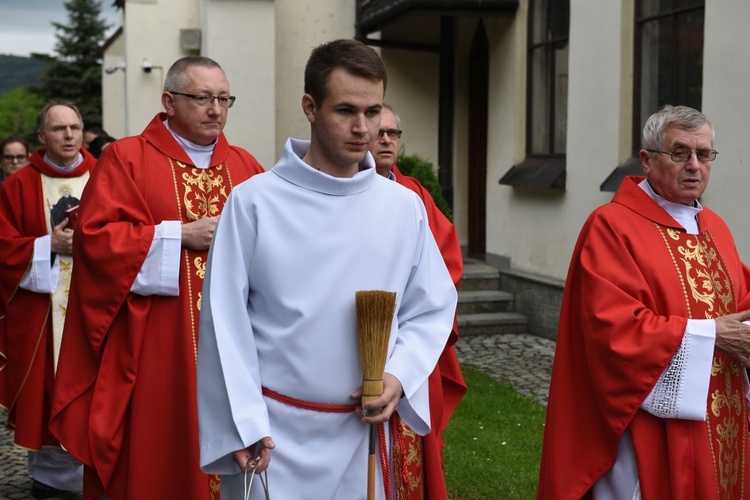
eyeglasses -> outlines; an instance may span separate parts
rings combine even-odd
[[[27,154],[23,154],[15,155],[6,154],[1,156],[0,157],[1,159],[8,162],[13,162],[14,160],[20,162],[25,160],[29,157],[28,156]]]
[[[671,152],[667,152],[659,150],[647,150],[651,152],[666,154],[670,156],[673,161],[679,163],[685,163],[689,161],[693,153],[695,153],[697,160],[703,163],[715,160],[718,153],[718,151],[711,149],[704,149],[692,150],[685,148],[677,148]]]
[[[400,139],[401,135],[402,135],[402,131],[397,129],[380,129],[378,135],[379,139],[380,138],[387,134],[390,139],[395,141],[396,139]]]
[[[220,106],[224,108],[231,108],[236,100],[236,96],[216,96],[201,94],[203,95],[196,95],[172,91],[167,91],[172,94],[179,95],[191,98],[198,106],[205,107],[213,104],[214,100],[218,101]]]

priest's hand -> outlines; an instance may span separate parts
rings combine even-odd
[[[54,227],[51,236],[51,252],[62,255],[72,255],[72,244],[74,231],[71,229],[67,229],[68,221],[66,217],[62,222]]]
[[[403,389],[399,380],[394,376],[388,373],[384,373],[383,377],[384,389],[383,394],[378,398],[357,406],[355,410],[358,415],[362,418],[362,422],[369,424],[377,424],[387,422],[390,418],[392,414],[397,408],[400,399],[403,393]],[[366,410],[381,409],[378,415],[363,416],[362,409],[363,405]],[[352,399],[361,399],[361,386],[358,390],[351,394]]]
[[[719,317],[715,319],[716,335],[715,345],[716,349],[739,360],[745,366],[750,367],[750,325],[744,322],[750,320],[750,310]]]
[[[269,465],[271,457],[271,449],[275,448],[275,443],[269,436],[264,438],[247,448],[233,453],[234,459],[243,472],[248,466],[248,472],[252,471],[254,466],[255,473],[262,473]]]
[[[204,217],[198,220],[188,223],[182,224],[181,228],[182,246],[192,250],[201,251],[208,250],[218,221],[218,216],[216,217]]]

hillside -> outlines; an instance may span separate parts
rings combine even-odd
[[[46,64],[44,61],[35,58],[0,54],[0,96],[7,91],[23,85],[36,85],[41,84],[41,75],[43,74]]]

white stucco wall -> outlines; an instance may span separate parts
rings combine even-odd
[[[745,20],[750,18],[750,3],[745,0],[727,0],[720,2],[706,2],[704,40],[703,111],[713,123],[716,135],[715,147],[720,153],[713,165],[708,189],[701,201],[723,217],[731,229],[743,262],[750,263],[750,221],[747,204],[750,173],[750,99],[748,99],[746,82],[750,81],[750,48]]]
[[[311,2],[304,0],[275,0],[276,20],[276,38],[275,42],[276,66],[276,102],[276,151],[278,156],[287,137],[309,139],[310,127],[302,112],[301,104],[304,86],[304,67],[313,48],[328,41],[341,38],[352,38],[354,34],[355,2],[350,0],[331,0],[324,2]]]
[[[118,37],[112,40],[103,58],[102,67],[102,125],[109,135],[116,138],[120,138],[126,136],[125,117],[126,104],[125,97],[125,85],[126,73],[123,69],[125,62],[124,52],[125,48],[124,37],[122,32]],[[107,67],[115,70],[109,73],[104,72]]]
[[[527,40],[527,2],[522,2],[514,20],[506,27],[499,21],[488,33],[491,46],[490,137],[488,156],[487,253],[510,258],[513,268],[562,280],[566,274],[570,258],[579,230],[589,213],[597,206],[609,201],[611,194],[599,192],[599,186],[617,165],[620,142],[620,80],[622,76],[620,42],[621,12],[619,3],[594,0],[573,0],[571,7],[570,42],[569,50],[566,188],[564,192],[499,185],[498,180],[516,163],[525,157],[526,68],[524,63]]]
[[[200,3],[196,1],[174,0],[127,0],[125,11],[125,58],[127,66],[127,78],[126,131],[128,135],[135,135],[141,132],[157,112],[162,111],[161,100],[164,78],[169,67],[176,59],[188,54],[180,49],[180,29],[189,28],[200,28]],[[147,73],[141,69],[144,58],[153,65],[152,71]]]
[[[208,35],[202,39],[202,55],[212,58],[221,64],[229,80],[231,93],[237,97],[236,103],[229,111],[225,133],[230,144],[241,146],[251,152],[266,170],[271,168],[278,157],[275,148],[275,52],[273,48],[275,40],[275,13],[273,0],[204,0],[202,32]]]
[[[388,72],[388,84],[385,98],[395,109],[401,119],[401,127],[404,132],[400,142],[408,156],[415,154],[429,161],[437,168],[438,164],[438,131],[439,115],[438,102],[439,57],[437,53],[423,52],[395,49],[382,49],[382,58]]]

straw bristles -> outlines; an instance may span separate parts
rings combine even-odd
[[[396,292],[376,291],[355,291],[357,321],[357,330],[360,358],[363,374],[362,403],[376,399],[383,393],[383,374],[387,353],[391,326],[396,304]]]

